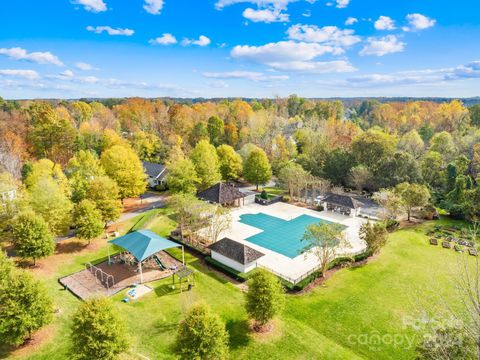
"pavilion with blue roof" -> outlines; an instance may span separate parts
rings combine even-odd
[[[148,230],[142,230],[129,233],[125,235],[109,241],[109,243],[119,247],[131,254],[138,261],[141,283],[143,282],[142,262],[148,259],[159,252],[171,248],[178,247],[182,247],[182,262],[185,266],[184,253],[184,246],[164,238]],[[110,263],[110,250],[108,256]]]

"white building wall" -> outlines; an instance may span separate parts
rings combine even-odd
[[[211,251],[211,257],[215,260],[237,271],[244,273],[248,272],[256,268],[256,262],[248,263],[250,264],[243,265],[214,251]]]
[[[244,205],[247,205],[255,203],[255,194],[251,194],[253,195],[247,195],[244,199]]]

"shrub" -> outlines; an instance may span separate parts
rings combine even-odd
[[[175,346],[175,350],[181,359],[212,359],[219,360],[228,358],[228,335],[225,329],[225,326],[217,315],[212,313],[206,305],[199,304],[192,307],[188,312],[184,319],[179,326]]]
[[[268,195],[266,191],[264,190],[263,189],[260,195],[261,198],[265,200],[269,199],[268,198]]]

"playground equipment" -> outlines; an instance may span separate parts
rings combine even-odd
[[[89,262],[88,261],[85,265],[85,269],[91,272],[95,277],[97,283],[100,283],[99,282],[107,288],[107,292],[109,295],[110,291],[110,288],[114,286],[115,284],[114,276],[107,273],[98,267],[94,265]]]

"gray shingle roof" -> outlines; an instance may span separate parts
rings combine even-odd
[[[360,207],[360,206],[359,202],[352,197],[348,195],[336,194],[329,194],[322,200],[325,202],[339,206],[346,207],[353,209],[356,209]]]
[[[245,265],[250,263],[264,256],[264,254],[250,247],[228,238],[224,238],[209,246],[210,250],[211,250],[239,263]]]
[[[228,204],[232,203],[236,200],[247,196],[236,188],[228,184],[222,183],[218,183],[210,187],[197,193],[197,197],[206,201],[214,203],[223,204]]]
[[[167,172],[166,168],[164,165],[155,163],[147,162],[142,162],[145,172],[150,178],[154,178],[154,179],[158,178],[160,180],[164,178],[166,176]]]

